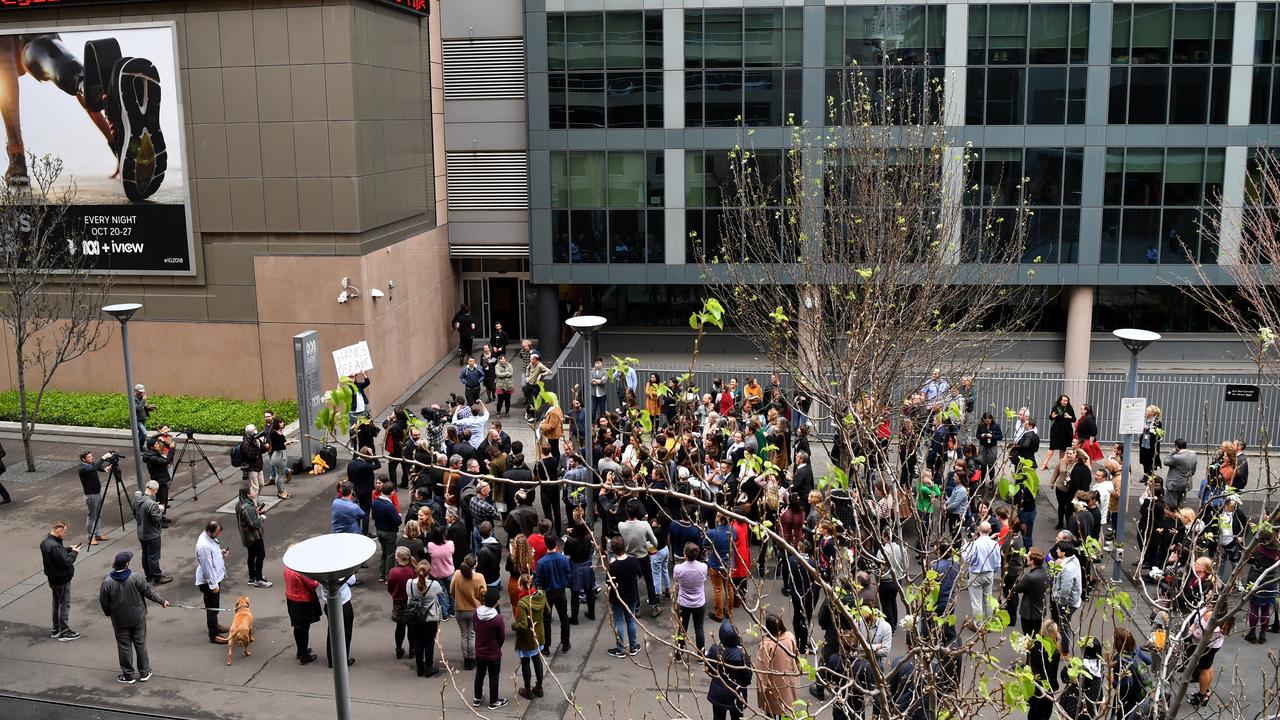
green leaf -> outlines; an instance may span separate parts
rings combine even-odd
[[[698,330],[702,324],[699,317],[699,313],[694,313],[690,315],[689,322],[691,329]]]

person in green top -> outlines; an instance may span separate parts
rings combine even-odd
[[[516,650],[520,660],[524,686],[518,692],[522,698],[544,697],[543,680],[544,670],[540,653],[545,642],[544,633],[544,617],[547,607],[547,597],[544,591],[535,587],[532,576],[523,573],[518,580],[519,591],[523,594],[518,601],[518,613],[513,627],[516,633]],[[536,685],[530,688],[531,674],[531,665],[536,677]]]
[[[922,543],[931,535],[934,526],[933,517],[935,506],[935,500],[942,496],[942,489],[933,482],[931,470],[926,469],[921,471],[915,490],[916,502],[920,535]]]

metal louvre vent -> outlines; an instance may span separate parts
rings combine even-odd
[[[457,39],[444,41],[442,54],[445,100],[519,99],[525,97],[525,70],[522,38],[498,39]]]
[[[450,256],[457,258],[461,257],[474,258],[494,257],[511,258],[528,257],[529,249],[527,245],[450,245]]]
[[[528,178],[528,161],[526,152],[477,152],[473,153],[455,152],[446,154],[448,201],[450,210],[527,210],[529,205]]]

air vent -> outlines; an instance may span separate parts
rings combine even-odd
[[[504,38],[500,39],[457,39],[443,41],[444,98],[450,100],[518,99],[525,97],[525,70],[522,38]]]
[[[453,152],[446,155],[447,175],[448,205],[451,210],[527,210],[529,205],[528,194],[528,162],[526,152]]]

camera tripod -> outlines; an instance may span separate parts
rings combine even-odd
[[[195,466],[199,460],[203,460],[208,466],[214,477],[219,479],[219,484],[223,482],[199,442],[194,436],[194,432],[184,432],[185,438],[175,457],[173,475],[175,479],[180,470],[180,466],[185,462],[189,469],[193,494],[193,500],[198,501],[198,493]],[[187,458],[187,451],[194,446],[194,453]]]
[[[123,489],[123,482],[119,464],[119,456],[113,454],[113,460],[107,472],[107,485],[114,485],[119,507],[121,533],[125,531],[125,521],[124,504],[127,491]],[[106,500],[106,493],[104,488],[103,496],[98,505],[93,524],[94,531],[92,536],[88,538],[86,542],[92,541],[94,536],[100,535],[100,520]],[[130,514],[133,515],[132,508]]]

